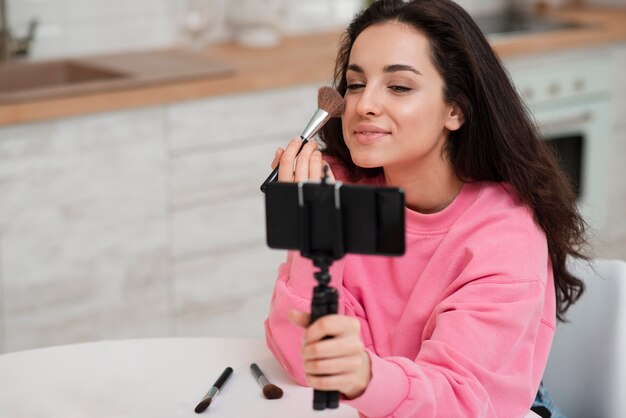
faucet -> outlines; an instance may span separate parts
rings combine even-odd
[[[514,25],[522,25],[531,18],[531,14],[526,0],[507,0],[505,9],[504,13],[509,22]]]
[[[33,43],[38,23],[37,19],[30,20],[28,30],[26,35],[22,37],[14,37],[8,27],[7,9],[5,0],[0,0],[0,62],[8,60],[17,57],[24,57],[28,55],[30,50],[31,44]]]
[[[524,10],[524,5],[525,1],[523,0],[507,0],[506,3],[506,8],[505,10],[510,14],[523,14]]]

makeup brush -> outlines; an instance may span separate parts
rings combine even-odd
[[[255,377],[257,381],[262,387],[265,398],[270,399],[278,399],[282,397],[283,393],[282,389],[275,385],[269,382],[264,374],[256,363],[251,363],[250,368]]]
[[[213,399],[219,392],[222,386],[230,376],[234,370],[230,367],[227,367],[219,377],[197,406],[196,405],[195,412],[197,413],[201,413],[207,409],[211,403]]]
[[[298,154],[309,139],[316,135],[319,131],[326,123],[330,118],[339,116],[343,113],[344,107],[344,100],[339,93],[333,88],[325,86],[318,89],[318,108],[300,136],[302,142]],[[265,193],[267,184],[276,180],[278,175],[279,166],[277,166],[267,178],[260,187],[261,191]]]

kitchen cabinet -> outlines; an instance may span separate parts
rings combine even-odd
[[[306,86],[249,94],[220,97],[167,107],[166,118],[170,127],[171,177],[171,242],[173,327],[177,335],[263,336],[262,324],[268,309],[278,265],[285,257],[285,252],[270,250],[265,245],[264,198],[258,187],[271,171],[270,164],[277,146],[285,146],[289,139],[298,136],[316,109],[317,86]]]
[[[609,213],[610,225],[600,234],[597,253],[604,258],[617,258],[626,260],[626,177],[625,173],[626,159],[626,71],[626,44],[621,44],[613,47],[614,66],[613,85],[613,106],[611,131],[612,135],[612,146],[607,163],[609,172]]]
[[[168,312],[168,254],[167,169],[169,165],[162,111],[152,108],[4,128],[0,129],[0,268],[3,302],[0,317],[4,332],[2,349],[7,351],[104,338],[161,335],[167,332]]]
[[[269,165],[277,147],[298,134],[316,108],[317,86],[306,85],[292,88],[214,98],[183,103],[0,128],[0,325],[0,352],[57,344],[112,338],[184,335],[260,336],[278,265],[285,253],[265,248],[263,196],[257,188],[270,171]]]

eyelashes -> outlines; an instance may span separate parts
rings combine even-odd
[[[407,93],[413,90],[413,88],[402,85],[391,85],[387,87],[387,88],[394,93],[402,94],[403,93]],[[351,83],[346,86],[348,92],[356,92],[360,91],[364,89],[366,85],[362,83]]]
[[[388,87],[392,90],[397,93],[404,93],[408,92],[412,90],[412,88],[404,86],[396,85]]]
[[[347,91],[353,92],[363,88],[366,86],[363,84],[353,83],[347,85]]]

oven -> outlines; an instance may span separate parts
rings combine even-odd
[[[606,226],[608,205],[608,196],[607,165],[611,134],[611,81],[612,71],[610,54],[594,53],[587,56],[568,57],[562,61],[557,58],[547,59],[542,63],[526,67],[514,67],[511,73],[514,82],[534,117],[543,138],[555,150],[561,165],[568,176],[576,192],[579,209],[586,220],[593,230],[600,231]]]

